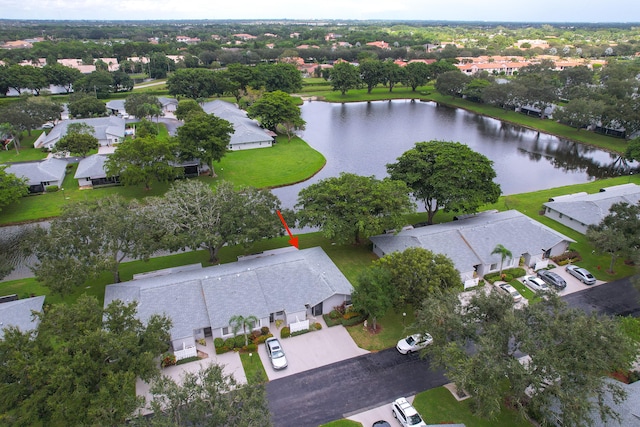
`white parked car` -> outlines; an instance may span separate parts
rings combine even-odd
[[[272,365],[275,370],[280,370],[285,368],[288,366],[286,357],[284,352],[277,338],[269,337],[265,342],[267,353]]]
[[[402,397],[395,400],[392,405],[392,411],[394,418],[396,418],[403,427],[426,427],[427,425],[412,405],[403,397]]]
[[[499,284],[499,288],[506,293],[510,295],[513,299],[515,303],[520,302],[522,299],[522,295],[511,285],[507,283]]]
[[[579,267],[575,265],[567,265],[565,269],[568,273],[579,279],[582,282],[587,285],[592,285],[596,283],[596,278],[587,270],[583,268]]]
[[[524,281],[525,284],[534,291],[537,292],[548,292],[550,289],[546,283],[540,278],[535,276],[525,276]]]
[[[433,339],[430,334],[426,333],[424,334],[414,334],[402,339],[397,343],[396,348],[401,354],[408,354],[420,350],[433,343]]]

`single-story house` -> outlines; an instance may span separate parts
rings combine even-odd
[[[174,98],[162,97],[158,97],[158,101],[159,101],[162,107],[162,111],[166,113],[167,112],[171,113],[175,112],[176,109],[178,104],[178,100]]]
[[[228,121],[233,125],[235,131],[231,136],[230,142],[228,148],[233,151],[240,150],[271,147],[275,136],[273,132],[266,130],[259,125],[257,121],[253,120],[248,117],[246,112],[240,109],[231,103],[219,100],[214,100],[203,105],[203,110],[208,114],[213,114],[218,117]]]
[[[40,146],[52,149],[55,145],[67,132],[68,125],[74,123],[84,123],[94,128],[94,134],[101,146],[108,146],[119,143],[124,139],[125,133],[125,119],[115,116],[107,117],[67,120],[61,121],[53,127]]]
[[[478,279],[486,274],[499,271],[501,259],[500,255],[492,253],[499,243],[512,252],[513,258],[504,260],[503,268],[517,267],[522,256],[525,265],[533,266],[547,258],[562,254],[574,240],[561,234],[515,210],[503,211],[505,212],[488,211],[446,223],[406,229],[396,234],[391,233],[371,237],[374,253],[380,257],[412,247],[419,247],[448,256],[457,268],[466,287],[476,286]]]
[[[350,283],[320,247],[298,250],[292,247],[239,258],[237,262],[203,268],[198,264],[136,275],[132,281],[108,285],[105,292],[105,307],[114,300],[138,303],[138,316],[144,323],[154,314],[164,314],[172,319],[171,340],[174,351],[195,348],[195,340],[207,336],[227,338],[235,335],[229,320],[235,315],[256,316],[259,320],[252,328],[256,329],[272,324],[279,319],[286,325],[308,324],[309,319],[329,312],[336,306],[349,302],[353,288]]]
[[[116,116],[120,116],[123,114],[127,113],[126,109],[125,108],[125,100],[123,99],[113,99],[115,100],[110,100],[106,102],[106,107],[109,113]]]
[[[120,184],[119,176],[107,176],[105,167],[105,163],[108,158],[108,154],[95,154],[80,160],[74,177],[77,180],[80,187],[96,187],[98,186]]]
[[[125,108],[125,99],[118,99],[116,100],[110,100],[106,103],[106,107],[112,115],[132,114],[131,112],[127,112]],[[156,97],[160,103],[163,112],[169,112],[173,113],[176,109],[178,104],[178,100],[174,98],[162,97]]]
[[[32,311],[41,312],[45,300],[45,296],[37,296],[39,297],[28,298],[0,303],[0,339],[4,338],[5,328],[12,326],[19,328],[20,331],[25,332],[36,329],[38,325],[38,319],[33,316]]]
[[[45,192],[47,186],[55,185],[61,188],[66,172],[67,163],[64,159],[51,158],[40,161],[13,163],[8,165],[6,172],[13,174],[18,177],[27,179],[27,183],[30,193],[41,193]]]
[[[629,183],[600,189],[599,193],[589,194],[583,192],[553,197],[547,202],[542,205],[545,207],[544,215],[585,235],[588,225],[597,225],[607,216],[612,205],[618,203],[638,204],[640,201],[640,186],[632,183]]]

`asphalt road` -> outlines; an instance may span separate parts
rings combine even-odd
[[[433,371],[430,367],[429,361],[420,359],[417,354],[402,355],[393,348],[368,354],[269,382],[266,387],[274,427],[316,427],[321,424],[388,403],[399,397],[413,395],[425,390],[441,386],[449,382],[440,371]]]
[[[609,315],[618,315],[640,317],[640,292],[633,285],[630,278],[626,278],[602,284],[596,287],[573,293],[563,297],[569,306],[580,308],[587,312],[596,312]]]

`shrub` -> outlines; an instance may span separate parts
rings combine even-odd
[[[232,349],[224,345],[220,347],[217,347],[215,350],[216,354],[222,354],[230,351]]]
[[[628,377],[629,381],[629,383],[633,383],[639,381],[640,381],[640,372],[636,371],[629,371]]]
[[[237,348],[242,348],[245,344],[245,335],[236,335],[234,339],[235,344],[234,347]]]
[[[56,185],[50,185],[45,187],[45,192],[57,192],[59,189],[60,188]]]
[[[338,306],[335,306],[333,309],[339,313],[340,315],[344,315],[346,312],[346,303],[343,302],[343,303]]]
[[[260,331],[262,335],[267,335],[271,332],[270,331],[269,327],[265,326],[264,326],[262,327],[261,327]]]
[[[286,327],[283,327],[281,331],[281,338],[288,338],[291,334],[290,329],[287,325]]]
[[[573,263],[577,262],[582,261],[582,259],[578,251],[572,250],[574,251],[568,251],[560,255],[550,258],[559,265],[565,265],[569,263]]]
[[[194,356],[192,357],[191,357],[183,359],[180,360],[175,363],[177,365],[185,364],[191,362],[199,360],[199,357],[195,356]]]
[[[205,338],[201,338],[197,340],[197,343],[203,346],[206,346],[206,340]]]
[[[322,328],[322,324],[318,322],[317,322],[313,324],[313,328],[316,330],[321,330]]]
[[[360,313],[357,311],[348,311],[342,316],[344,320],[348,320],[355,317],[360,316]]]
[[[222,338],[216,337],[213,342],[214,346],[216,349],[221,347],[224,345],[224,341]]]
[[[275,324],[277,329],[279,329],[282,324],[284,323],[283,319],[276,319]]]
[[[242,347],[242,351],[245,352],[256,352],[257,348],[257,345],[253,343],[249,343],[248,345]]]
[[[172,353],[166,353],[162,355],[161,367],[164,368],[170,366],[176,365],[176,358],[174,354]]]
[[[261,330],[255,330],[251,332],[249,339],[252,341],[256,339],[260,336],[262,335],[262,334]]]
[[[255,339],[254,342],[256,344],[263,344],[268,338],[273,337],[273,334],[270,333],[266,335],[263,335]]]
[[[350,326],[355,325],[361,323],[365,320],[366,317],[362,315],[358,315],[358,316],[343,320],[342,323],[345,326]]]
[[[340,316],[336,317],[331,317],[331,314],[323,314],[323,318],[328,327],[330,327],[342,324],[342,320]]]
[[[332,310],[329,314],[328,316],[332,319],[339,319],[342,315],[336,310]]]
[[[227,338],[224,342],[224,346],[228,347],[229,349],[233,349],[235,346],[235,340],[232,336],[231,338]]]
[[[307,329],[298,331],[295,332],[290,334],[290,336],[296,336],[308,333],[309,331],[310,333],[310,329]]]

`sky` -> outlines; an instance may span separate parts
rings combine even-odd
[[[100,20],[123,20],[238,19],[283,19],[302,20],[343,19],[367,20],[371,19],[398,20],[424,20],[513,22],[640,22],[640,7],[637,0],[539,0],[531,2],[508,0],[333,0],[189,0],[185,1],[175,0],[0,0],[0,18],[9,19]]]

